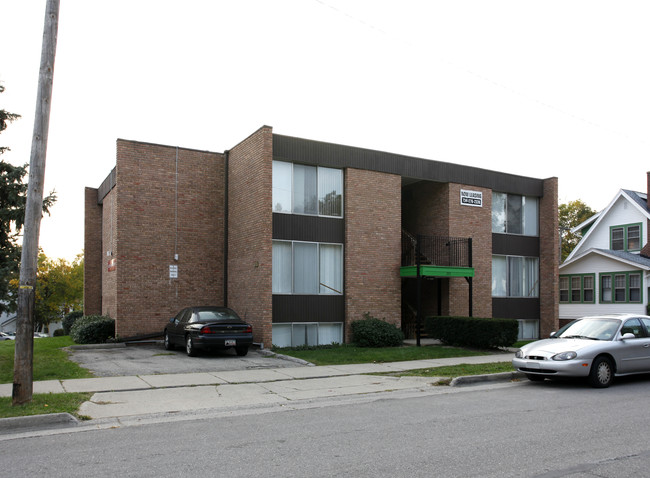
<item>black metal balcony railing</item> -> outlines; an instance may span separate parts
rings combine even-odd
[[[430,265],[448,267],[472,267],[471,238],[462,238],[454,237],[413,235],[404,230],[402,233],[402,266],[414,266],[418,264],[418,258],[420,265]]]

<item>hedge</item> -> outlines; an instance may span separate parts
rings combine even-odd
[[[385,347],[398,346],[402,345],[404,338],[403,332],[394,325],[380,319],[373,317],[368,313],[365,313],[364,319],[351,322],[352,336],[352,342],[358,346],[363,347]]]
[[[425,322],[425,330],[430,337],[438,339],[449,345],[480,348],[490,348],[509,347],[518,340],[518,321],[514,319],[482,318],[465,317],[426,317]]]
[[[84,316],[76,320],[70,331],[71,338],[78,344],[89,344],[104,343],[110,338],[115,337],[115,320],[106,316],[92,315],[90,316]]]

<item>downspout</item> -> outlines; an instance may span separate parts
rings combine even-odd
[[[225,169],[224,192],[224,253],[223,276],[223,298],[224,306],[228,308],[228,249],[229,251],[228,243],[229,237],[228,233],[229,229],[229,150],[224,151],[224,165]]]

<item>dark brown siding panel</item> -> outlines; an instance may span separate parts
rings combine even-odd
[[[344,296],[336,295],[273,295],[273,323],[301,322],[344,322]]]
[[[403,177],[454,183],[483,187],[502,192],[542,197],[544,192],[543,180],[502,173],[485,169],[447,163],[366,149],[273,134],[273,157],[280,160],[338,168],[353,168],[395,174]]]
[[[316,217],[318,216],[305,216],[273,213],[273,239],[337,243],[343,243],[345,235],[344,223],[343,219]]]
[[[540,301],[536,298],[492,298],[493,309],[492,316],[495,318],[532,319],[540,319]]]
[[[493,234],[492,243],[492,250],[493,254],[504,255],[511,255],[533,257],[540,257],[540,242],[538,237],[522,236],[503,234]]]

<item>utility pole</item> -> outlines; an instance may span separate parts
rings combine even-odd
[[[32,400],[33,386],[33,314],[37,273],[38,247],[41,220],[43,212],[43,197],[45,164],[52,91],[54,63],[58,28],[59,0],[47,0],[45,16],[37,98],[30,162],[29,180],[26,202],[23,240],[17,306],[17,328],[15,344],[14,371],[14,379],[12,393],[12,402],[13,406],[27,403]]]

